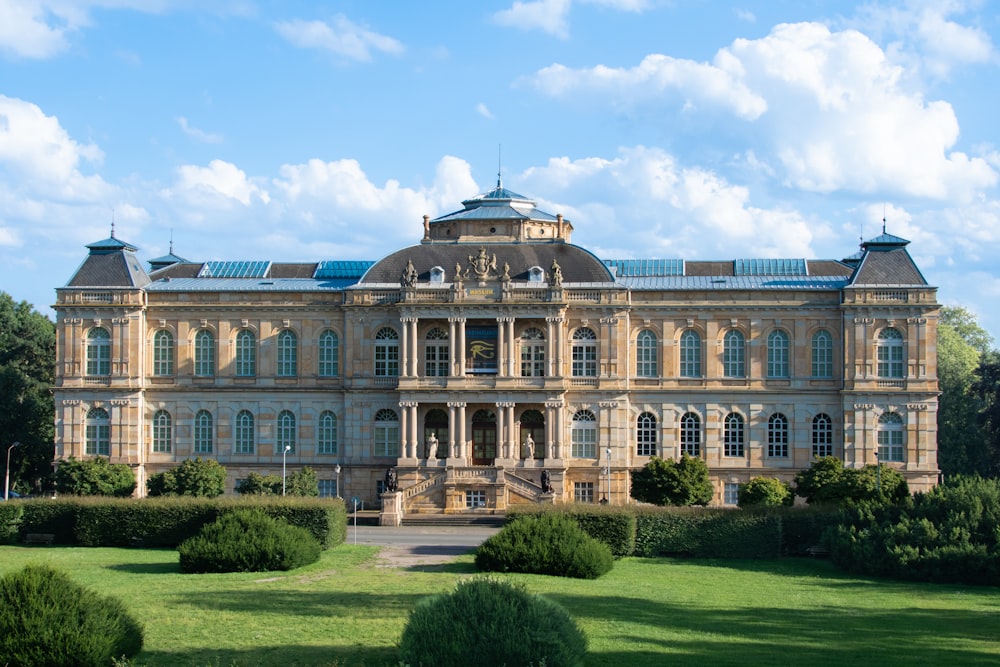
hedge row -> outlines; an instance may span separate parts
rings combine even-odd
[[[39,533],[53,535],[55,544],[94,546],[173,548],[222,515],[242,508],[260,508],[268,515],[307,530],[327,549],[345,541],[347,521],[343,500],[289,497],[261,497],[221,498],[165,497],[141,499],[118,499],[102,497],[72,497],[53,499],[33,499],[0,504],[0,543],[7,535],[7,542],[24,541],[27,535]]]
[[[809,547],[821,545],[821,536],[825,529],[838,524],[841,516],[837,509],[827,508],[782,507],[757,510],[715,509],[680,507],[614,507],[575,504],[525,507],[508,512],[507,522],[517,521],[520,517],[549,513],[565,514],[576,520],[586,533],[608,545],[616,558],[633,555],[642,557],[679,556],[706,558],[770,558],[807,555]]]

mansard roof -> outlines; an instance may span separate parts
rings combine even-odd
[[[862,254],[849,283],[854,286],[928,286],[926,280],[907,251],[905,246],[909,244],[908,240],[884,232],[880,235],[862,244]]]
[[[137,247],[115,238],[113,234],[108,238],[86,246],[91,252],[67,283],[66,287],[138,288],[144,287],[150,283],[149,277],[141,265],[135,254]]]

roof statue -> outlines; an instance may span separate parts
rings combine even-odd
[[[497,258],[495,252],[491,257],[487,255],[486,247],[480,247],[477,256],[469,255],[468,260],[471,272],[480,280],[487,280],[491,271],[495,271],[497,267]]]

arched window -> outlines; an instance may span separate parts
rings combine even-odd
[[[170,331],[161,329],[154,334],[153,341],[153,375],[158,376],[169,376],[174,374],[174,337]]]
[[[697,414],[689,412],[683,415],[680,422],[680,433],[681,453],[694,457],[700,457],[701,429],[701,422],[700,418]]]
[[[110,418],[108,412],[102,408],[92,408],[87,412],[85,426],[85,451],[86,455],[110,456]]]
[[[904,462],[905,432],[902,416],[894,412],[886,412],[879,417],[877,437],[879,462]]]
[[[253,454],[255,449],[255,421],[253,415],[247,410],[242,410],[237,413],[235,420],[234,437],[234,454]]]
[[[276,438],[277,452],[282,453],[288,448],[288,453],[294,453],[296,448],[296,419],[293,413],[287,410],[283,410],[278,414],[277,421]]]
[[[653,378],[658,376],[658,343],[656,334],[649,330],[643,330],[637,335],[636,344],[636,375],[639,377]]]
[[[172,449],[172,420],[170,414],[164,410],[159,410],[153,414],[152,427],[152,452],[169,453]]]
[[[295,377],[297,374],[297,337],[293,330],[288,329],[284,329],[277,335],[277,375],[280,377]]]
[[[199,454],[207,454],[213,452],[214,433],[213,418],[211,414],[206,410],[200,410],[195,414],[194,427],[194,453]]]
[[[767,457],[787,458],[789,454],[789,427],[787,418],[782,413],[775,413],[769,418],[768,425],[768,444]]]
[[[813,456],[819,458],[833,455],[833,431],[831,418],[827,415],[822,413],[815,416],[812,422],[812,452]]]
[[[520,351],[521,365],[520,372],[522,377],[545,377],[545,342],[543,333],[539,328],[532,327],[523,331],[520,338]]]
[[[573,377],[597,377],[597,336],[591,328],[581,327],[574,332],[572,340],[572,360],[571,369]]]
[[[339,339],[337,334],[329,329],[320,334],[318,342],[318,374],[322,377],[335,377],[339,375]]]
[[[425,349],[425,375],[429,377],[446,377],[450,375],[449,362],[449,352],[448,333],[440,328],[433,328],[426,334]]]
[[[782,330],[778,329],[773,331],[768,335],[767,344],[767,376],[770,378],[785,378],[789,377],[789,338],[787,333]]]
[[[825,330],[820,330],[815,332],[812,338],[811,350],[812,354],[812,376],[816,378],[833,378],[833,339],[831,334]]]
[[[90,330],[87,337],[86,371],[88,376],[107,376],[111,374],[111,344],[110,333],[102,327],[97,327]]]
[[[399,423],[397,414],[392,409],[382,409],[376,413],[374,422],[374,455],[382,457],[399,457],[400,442]]]
[[[319,417],[317,435],[317,453],[324,455],[334,455],[338,454],[338,444],[337,419],[334,413],[330,411],[323,411]]]
[[[729,413],[726,417],[724,423],[724,455],[728,457],[743,457],[745,454],[745,421],[741,414],[733,413]]]
[[[637,456],[653,456],[657,454],[657,421],[655,415],[648,412],[643,412],[638,416],[636,424],[636,430]]]
[[[725,334],[723,344],[723,376],[730,378],[742,378],[746,376],[745,363],[745,338],[741,331],[735,329],[731,329]]]
[[[692,330],[687,330],[680,336],[680,377],[695,378],[701,377],[702,373],[701,366],[701,339],[698,333]]]
[[[596,416],[589,410],[584,409],[576,412],[572,418],[571,429],[572,457],[577,458],[597,458],[597,437]]]
[[[375,336],[374,363],[374,373],[376,377],[397,377],[399,373],[399,336],[396,331],[387,327],[379,329]]]
[[[243,329],[236,334],[235,358],[236,376],[241,377],[256,377],[256,338],[252,331],[247,329]]]
[[[214,376],[216,371],[215,360],[215,341],[213,333],[206,329],[202,329],[197,332],[194,341],[194,372],[195,376],[204,377],[210,377]]]
[[[903,360],[904,342],[902,334],[897,329],[889,327],[880,332],[877,343],[877,373],[879,377],[888,378],[904,378],[904,365]]]

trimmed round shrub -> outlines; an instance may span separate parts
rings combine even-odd
[[[460,667],[471,665],[487,667],[542,665],[556,667],[581,665],[586,653],[586,639],[582,631],[562,606],[545,598],[527,593],[521,585],[486,577],[460,581],[453,592],[420,600],[411,614],[400,641],[401,663],[415,666]]]
[[[117,598],[103,595],[75,583],[64,573],[43,565],[31,565],[0,578],[0,660],[9,667],[109,666],[115,660],[133,658],[141,650],[143,643],[143,628],[127,611],[124,604]]]
[[[768,507],[791,506],[794,500],[794,495],[790,485],[775,478],[763,477],[755,477],[747,483],[738,485],[738,507],[743,508],[759,508]]]
[[[511,524],[506,525],[500,532],[487,539],[477,550],[475,560],[477,568],[482,571],[533,573],[591,579],[599,577],[612,569],[614,562],[610,547],[585,533],[573,519],[559,514],[545,514],[540,516],[522,518]]]
[[[315,562],[320,557],[321,545],[307,530],[270,517],[260,509],[244,509],[225,514],[213,523],[206,525],[199,534],[185,541],[179,547],[181,572],[189,573],[228,572],[252,572],[289,570]]]

